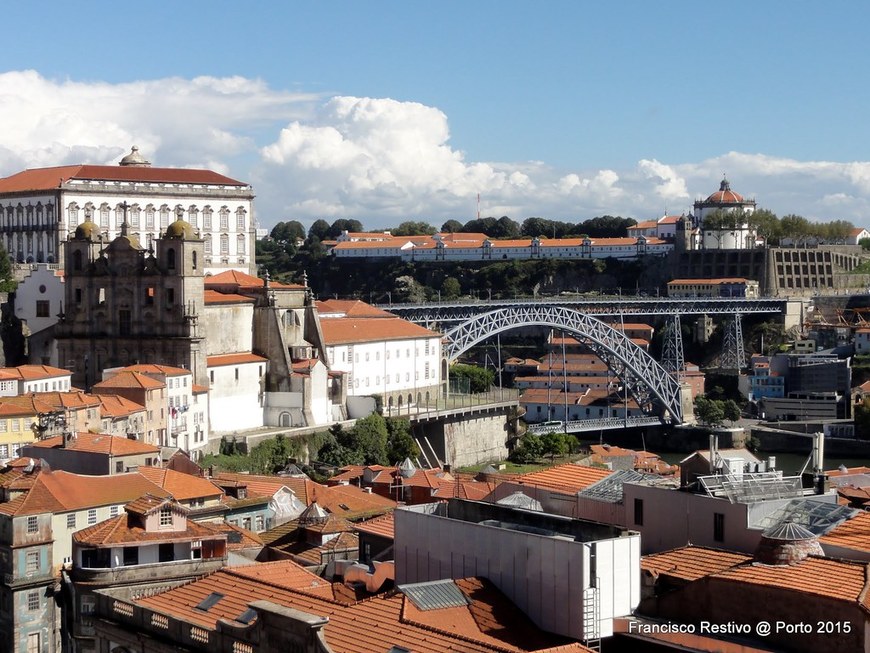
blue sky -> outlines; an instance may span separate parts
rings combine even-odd
[[[735,189],[780,214],[795,212],[814,219],[843,218],[870,227],[870,164],[866,153],[868,93],[864,70],[870,51],[863,33],[870,11],[863,3],[685,2],[339,2],[295,3],[155,2],[131,8],[124,3],[86,2],[78,7],[21,2],[7,8],[0,74],[0,115],[7,135],[0,143],[0,176],[28,167],[78,162],[113,163],[135,142],[157,165],[208,166],[255,184],[259,219],[265,227],[281,219],[356,217],[373,229],[408,219],[470,219],[480,192],[482,213],[523,219],[532,215],[579,220],[610,212],[645,219],[688,210],[694,200],[715,190],[724,171]]]

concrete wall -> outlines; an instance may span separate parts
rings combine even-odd
[[[507,447],[509,407],[494,407],[487,409],[472,409],[432,417],[412,416],[412,433],[417,440],[421,441],[426,438],[441,462],[457,467],[476,465],[481,463],[505,459],[508,453]],[[428,446],[424,449],[428,455],[430,451]]]
[[[395,555],[397,584],[476,576],[487,577],[541,629],[580,639],[584,637],[583,600],[584,590],[597,583],[600,603],[600,633],[603,638],[612,634],[612,617],[630,614],[640,600],[640,540],[636,533],[587,541],[541,535],[449,518],[435,514],[434,503],[395,511]],[[543,515],[505,509],[505,514],[524,514]],[[590,557],[596,557],[593,571]],[[565,522],[577,524],[577,520],[560,520]]]
[[[252,351],[253,338],[252,331],[254,312],[253,301],[249,304],[211,304],[206,306],[204,318],[201,322],[208,349],[207,356],[245,352]]]

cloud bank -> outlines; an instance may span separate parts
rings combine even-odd
[[[357,218],[370,228],[390,226],[407,219],[425,219],[437,225],[450,217],[465,221],[475,216],[480,193],[482,215],[507,215],[518,221],[534,216],[577,221],[605,214],[647,219],[690,210],[693,201],[716,190],[723,173],[732,181],[732,188],[779,214],[798,213],[812,219],[846,218],[864,227],[870,206],[870,162],[799,161],[758,153],[727,152],[714,158],[692,162],[667,162],[643,158],[627,170],[595,169],[558,170],[540,161],[511,162],[471,161],[450,136],[448,116],[435,107],[387,98],[331,97],[272,89],[262,80],[233,77],[172,78],[119,84],[47,79],[32,70],[0,73],[0,117],[5,129],[0,151],[0,175],[5,176],[25,168],[80,163],[114,164],[134,143],[155,165],[210,168],[254,184],[258,219],[263,227],[286,219]]]

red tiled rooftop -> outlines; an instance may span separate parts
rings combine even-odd
[[[376,342],[388,340],[440,337],[440,334],[408,321],[398,318],[371,319],[367,318],[346,318],[322,318],[321,326],[326,345],[334,345],[364,342]]]
[[[157,389],[166,387],[164,383],[144,374],[134,371],[121,371],[105,380],[94,385],[92,389],[96,391],[110,389],[124,388],[151,389]]]
[[[572,464],[568,463],[548,468],[540,471],[523,474],[517,477],[515,481],[523,484],[546,487],[571,493],[576,493],[612,474],[611,470]]]
[[[122,368],[122,371],[137,372],[144,374],[151,374],[167,376],[179,376],[192,375],[191,371],[184,368],[158,364],[136,364]]]
[[[858,603],[866,610],[868,606],[867,577],[867,564],[811,556],[794,565],[767,565],[755,563],[747,563],[713,575],[713,578],[760,586],[768,586],[797,592],[805,595],[818,596]]]
[[[224,293],[211,289],[204,290],[204,303],[207,305],[230,304],[254,304],[256,300],[253,298],[233,293]]]
[[[641,569],[655,576],[665,575],[687,581],[693,581],[709,575],[719,573],[738,565],[753,560],[749,555],[695,546],[688,546],[664,552],[645,556],[641,559]]]
[[[138,472],[172,495],[176,500],[181,501],[197,498],[219,497],[223,491],[209,480],[204,478],[169,469],[146,466],[140,466]]]
[[[343,300],[331,299],[316,302],[318,313],[322,315],[327,314],[340,314],[344,316],[355,318],[369,317],[376,318],[392,318],[396,316],[388,312],[370,305],[360,300]]]
[[[250,352],[239,352],[230,354],[216,355],[207,357],[207,366],[212,367],[267,362],[268,359]]]
[[[34,442],[28,445],[36,448],[57,449],[63,448],[70,451],[105,454],[111,456],[118,456],[156,454],[160,451],[159,447],[125,437],[108,434],[97,434],[86,432],[75,433],[73,438],[64,445],[64,436],[59,436],[48,438]]]
[[[834,546],[846,548],[858,551],[870,552],[870,512],[863,512],[858,515],[838,525],[820,538],[820,543]]]
[[[60,185],[75,180],[120,181],[135,182],[182,184],[201,184],[227,186],[246,186],[249,185],[209,170],[151,167],[113,166],[80,164],[74,165],[29,169],[5,178],[0,179],[0,193],[6,193],[56,189]]]
[[[394,539],[394,515],[392,511],[390,513],[361,522],[355,524],[354,529],[358,532],[365,533],[392,540]]]

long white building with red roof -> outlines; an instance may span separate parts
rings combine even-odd
[[[566,238],[560,239],[532,238],[505,240],[491,239],[484,234],[468,233],[440,233],[429,236],[394,236],[386,234],[376,234],[376,239],[339,239],[330,253],[337,258],[397,258],[404,261],[487,261],[541,259],[633,259],[645,256],[666,256],[673,248],[673,242],[658,237],[641,235],[617,238]]]
[[[0,180],[0,239],[14,261],[56,263],[63,260],[60,250],[68,235],[84,222],[96,222],[107,244],[121,233],[121,226],[126,219],[131,234],[146,247],[160,236],[172,222],[182,218],[199,232],[204,241],[206,272],[234,269],[249,272],[255,270],[254,249],[253,189],[250,185],[210,170],[154,167],[133,147],[131,153],[121,159],[118,166],[81,164],[25,170]]]

